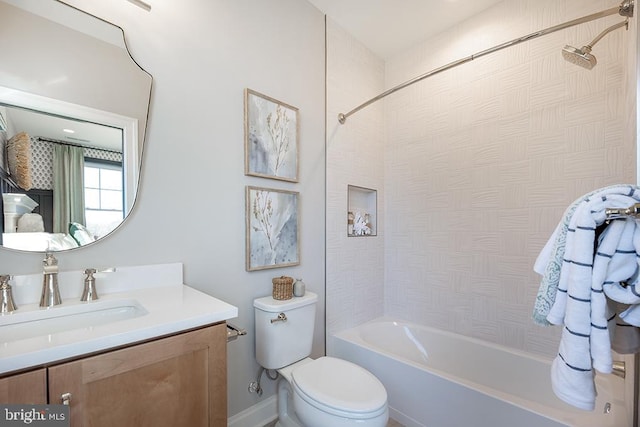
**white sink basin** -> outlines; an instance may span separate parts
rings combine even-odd
[[[46,309],[33,309],[21,312],[20,308],[14,312],[0,316],[0,343],[12,342],[32,338],[82,329],[89,329],[119,321],[139,317],[148,314],[147,310],[135,299],[123,299],[119,300],[113,300],[86,302],[78,302],[74,304],[57,306]]]
[[[118,267],[116,273],[102,276],[98,285],[100,300],[82,303],[79,298],[83,291],[83,270],[61,271],[58,277],[63,304],[45,310],[38,306],[42,288],[42,273],[14,276],[12,284],[13,295],[19,309],[14,312],[0,316],[0,377],[12,373],[54,364],[169,335],[225,321],[238,315],[238,308],[227,303],[183,284],[182,263],[130,266]]]

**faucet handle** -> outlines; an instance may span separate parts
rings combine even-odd
[[[87,275],[84,281],[84,288],[83,293],[81,297],[81,301],[91,301],[99,299],[98,293],[97,293],[95,277],[93,275],[98,273],[102,273],[113,272],[117,270],[114,268],[109,268],[97,271],[95,268],[88,268],[83,271]]]
[[[81,297],[81,301],[91,301],[99,299],[99,298],[95,284],[95,279],[93,275],[96,273],[96,269],[92,268],[88,268],[83,272],[87,275],[84,281],[84,288],[83,293]]]

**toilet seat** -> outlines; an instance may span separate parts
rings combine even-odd
[[[329,357],[322,357],[316,360],[298,367],[291,373],[293,389],[304,401],[322,411],[333,415],[355,419],[366,419],[376,417],[387,411],[387,395],[384,386],[373,374],[361,367],[345,360]]]

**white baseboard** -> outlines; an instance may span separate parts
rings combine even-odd
[[[273,395],[268,398],[229,418],[227,426],[230,427],[262,427],[268,423],[277,419],[277,395]]]
[[[403,413],[396,410],[390,406],[389,411],[390,418],[398,422],[406,427],[425,427],[425,426],[412,418],[407,416]]]

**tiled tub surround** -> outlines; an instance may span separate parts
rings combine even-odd
[[[81,302],[84,275],[82,271],[71,271],[58,273],[62,304],[48,309],[41,309],[38,304],[42,287],[42,274],[16,276],[12,281],[13,295],[18,308],[14,313],[0,316],[0,375],[111,348],[159,337],[237,317],[239,311],[235,307],[183,284],[182,263],[116,268],[116,272],[96,274],[96,281],[99,298],[96,302]],[[144,314],[104,324],[91,325],[91,319],[64,330],[53,331],[49,323],[43,322],[38,328],[28,327],[23,338],[14,334],[3,334],[3,325],[19,317],[29,318],[44,310],[48,313],[62,313],[82,306],[102,308],[123,303],[131,305],[136,303],[144,310]]]
[[[337,356],[361,365],[376,375],[387,389],[391,417],[409,427],[478,425],[478,419],[483,419],[482,425],[497,427],[513,427],[515,419],[520,427],[615,427],[631,425],[631,405],[625,406],[625,395],[633,396],[633,379],[630,373],[625,380],[615,376],[597,374],[596,379],[598,393],[596,408],[593,412],[576,409],[556,398],[551,390],[550,377],[550,360],[530,355],[459,335],[387,318],[382,318],[339,333],[332,337]],[[633,365],[633,358],[627,357],[627,366]]]
[[[618,4],[599,0],[507,0],[385,62],[378,60],[335,23],[328,24],[327,299],[328,335],[386,314],[550,358],[557,352],[560,328],[542,328],[532,323],[531,314],[540,278],[532,271],[533,262],[569,204],[581,195],[613,183],[636,183],[635,96],[637,13],[628,30],[617,30],[604,37],[593,50],[599,64],[590,71],[564,61],[560,52],[565,44],[582,45],[622,18],[613,16],[532,40],[449,70],[398,92],[348,118],[346,125],[337,125],[336,113],[347,111],[388,88],[474,52]],[[344,213],[344,188],[350,183],[378,189],[378,235],[376,240],[345,239],[341,236]]]

